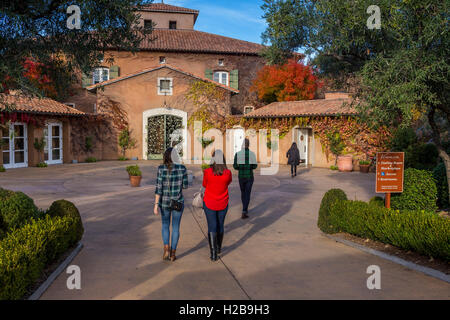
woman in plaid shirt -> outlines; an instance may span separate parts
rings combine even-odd
[[[179,237],[179,228],[184,207],[184,200],[182,190],[188,188],[188,180],[186,166],[172,162],[172,152],[174,157],[178,156],[176,152],[173,148],[169,148],[164,152],[163,164],[158,167],[156,186],[155,192],[156,196],[154,210],[155,215],[159,215],[159,210],[161,211],[162,225],[162,236],[164,244],[164,250],[163,259],[168,260],[175,261],[175,254]],[[177,211],[171,208],[172,199],[182,204],[181,210]],[[169,245],[170,231],[170,220],[172,220],[172,231],[171,246]]]

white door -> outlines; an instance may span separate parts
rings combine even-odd
[[[300,162],[305,164],[306,166],[308,163],[308,129],[298,129],[298,139],[297,143],[300,155]]]
[[[63,161],[63,152],[62,129],[62,124],[58,123],[49,123],[44,130],[44,138],[46,142],[44,153],[44,159],[47,164],[61,164]]]
[[[27,125],[23,123],[12,123],[4,128],[2,128],[2,132],[3,148],[2,154],[3,158],[3,164],[5,168],[13,168],[28,167],[28,148],[27,129]]]
[[[234,134],[234,140],[233,155],[235,154],[243,148],[244,141],[245,135],[244,129],[238,128],[233,130]]]

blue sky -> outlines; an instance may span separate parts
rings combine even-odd
[[[196,30],[208,32],[257,43],[261,43],[261,33],[265,30],[266,26],[265,20],[262,18],[263,12],[260,7],[263,3],[262,0],[178,0],[164,0],[164,3],[195,9],[200,11],[195,27]],[[154,0],[154,3],[158,3],[162,0]]]

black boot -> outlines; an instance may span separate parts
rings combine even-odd
[[[217,254],[220,255],[221,253],[223,239],[224,233],[217,233]]]
[[[211,233],[208,233],[208,237],[210,250],[210,255],[211,261],[217,261],[217,233],[213,232],[209,232]]]

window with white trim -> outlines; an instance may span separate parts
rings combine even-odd
[[[173,79],[171,78],[158,78],[158,95],[172,95],[173,83]]]
[[[99,68],[95,68],[93,74],[93,84],[95,84],[103,82],[109,80],[109,70],[110,69],[101,67]]]
[[[224,59],[219,59],[218,62],[219,67],[220,66],[224,66]]]
[[[254,107],[252,106],[245,106],[244,109],[244,114],[247,114],[254,111]]]
[[[213,76],[213,80],[227,86],[229,85],[229,76],[228,72],[224,71],[215,71]]]

